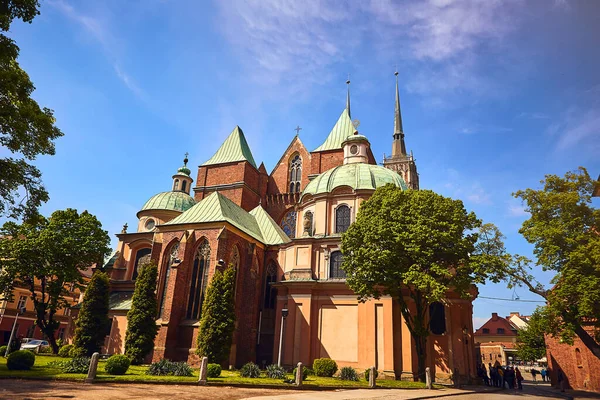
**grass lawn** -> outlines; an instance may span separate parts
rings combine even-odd
[[[6,365],[6,358],[0,356],[0,378],[60,379],[77,380],[83,380],[87,374],[71,374],[63,373],[60,369],[54,368],[48,365],[51,361],[68,359],[54,356],[36,355],[35,363],[31,371],[9,371]],[[144,374],[149,366],[130,366],[126,374],[120,376],[110,375],[105,372],[105,361],[99,361],[96,380],[100,381],[121,382],[141,382],[186,383],[197,383],[199,370],[194,368],[193,377],[167,376],[153,376]],[[237,385],[252,386],[257,385],[264,386],[293,387],[293,385],[284,383],[279,379],[266,378],[263,373],[260,378],[241,378],[237,371],[228,371],[224,370],[219,378],[208,378],[209,384]],[[330,378],[310,376],[304,382],[304,386],[308,387],[355,388],[363,388],[368,386],[368,382],[364,379],[364,375],[360,374],[362,379],[358,381],[345,381],[338,378]],[[377,380],[377,386],[384,388],[425,388],[424,383],[393,380]],[[288,374],[288,378],[292,378],[292,374]]]

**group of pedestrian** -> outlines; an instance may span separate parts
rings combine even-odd
[[[537,375],[539,374],[541,377],[543,382],[549,381],[549,372],[546,368],[542,368],[541,371],[539,371],[535,369],[531,369],[530,373],[531,372],[533,380],[535,383],[537,380]]]
[[[483,381],[485,385],[502,388],[507,388],[515,390],[523,390],[522,383],[524,379],[521,372],[518,367],[509,366],[505,368],[501,366],[499,362],[496,362],[493,366],[490,362],[488,365],[489,371],[489,378],[488,375],[488,369],[487,371],[484,363],[477,366],[477,374]]]

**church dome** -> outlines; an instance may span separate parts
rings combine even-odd
[[[373,190],[390,183],[407,191],[407,185],[401,176],[392,170],[376,165],[361,163],[352,163],[336,167],[325,172],[314,178],[306,187],[303,192],[301,197],[308,194],[313,195],[328,193],[341,186],[348,186],[355,190]]]
[[[140,211],[153,210],[167,210],[183,212],[191,208],[195,204],[195,200],[187,193],[179,191],[169,191],[165,192],[159,193],[150,198],[144,205]]]

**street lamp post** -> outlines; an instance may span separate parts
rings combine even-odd
[[[280,339],[279,341],[278,362],[277,364],[280,368],[281,366],[282,351],[283,345],[283,338],[285,330],[284,328],[285,324],[286,317],[288,316],[288,312],[289,312],[287,308],[283,308],[281,313],[282,317],[281,318]]]
[[[5,354],[5,357],[9,357],[8,356],[10,352],[12,340],[14,339],[15,330],[19,315],[24,314],[26,310],[26,308],[25,307],[21,307],[21,308],[17,310],[17,312],[15,316],[15,321],[14,321],[7,347]]]

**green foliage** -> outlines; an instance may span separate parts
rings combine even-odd
[[[83,279],[81,272],[96,263],[101,263],[108,250],[109,238],[97,218],[86,211],[79,213],[73,209],[54,211],[49,219],[40,216],[37,220],[21,223],[7,222],[0,229],[0,267],[3,272],[2,279],[9,278],[12,283],[0,289],[12,295],[14,282],[27,289],[33,302],[36,315],[36,324],[48,339],[54,353],[59,352],[54,335],[60,324],[56,317],[58,311],[69,306],[73,295],[67,290],[71,287],[82,287]]]
[[[18,157],[0,157],[0,217],[15,217],[23,216],[27,219],[34,217],[39,206],[50,198],[41,181],[41,172],[30,162],[40,155],[55,155],[55,147],[53,141],[64,134],[55,126],[53,111],[47,108],[41,109],[31,95],[35,88],[26,72],[22,69],[17,61],[19,49],[14,40],[0,32],[0,98],[4,99],[0,104],[0,146]],[[38,13],[39,2],[35,0],[3,0],[0,4],[0,31],[5,32],[9,31],[12,21],[17,18],[30,23]]]
[[[13,338],[12,342],[10,344],[9,354],[13,352],[18,351],[20,348],[20,340],[19,342],[18,338]]]
[[[313,375],[314,375],[314,371],[310,368],[305,366],[303,367],[302,376],[302,380],[306,380],[308,376]],[[292,374],[295,380],[297,369],[297,367],[293,369]]]
[[[260,377],[260,368],[256,364],[252,362],[249,362],[242,366],[242,367],[239,372],[240,376],[246,378],[256,378]]]
[[[128,324],[125,341],[125,354],[131,359],[132,365],[141,364],[146,356],[154,349],[154,340],[159,329],[156,324],[157,306],[155,291],[157,283],[157,267],[154,261],[151,261],[142,265],[141,271],[136,281],[134,294],[132,300],[132,306],[127,315]]]
[[[334,360],[327,358],[320,358],[314,360],[313,365],[313,369],[316,376],[323,377],[331,377],[337,372],[338,368],[337,364]]]
[[[207,290],[202,309],[202,314],[197,342],[197,354],[201,356],[206,356],[212,362],[220,363],[228,359],[235,323],[234,294],[236,273],[235,268],[231,266],[222,272],[217,269]]]
[[[528,328],[517,331],[517,355],[521,360],[534,362],[546,356],[546,348],[544,336],[548,322],[544,314],[544,308],[538,308],[532,315],[528,323]]]
[[[218,378],[221,374],[222,370],[220,364],[211,363],[207,365],[207,377],[210,378]]]
[[[4,357],[4,356],[6,353],[7,347],[6,345],[2,345],[1,347],[0,345],[0,356]]]
[[[151,364],[146,373],[148,375],[161,376],[165,376],[169,375],[174,376],[192,376],[193,374],[192,368],[184,362],[174,362],[164,359],[162,359],[159,361]]]
[[[357,372],[351,367],[347,366],[341,369],[340,375],[340,379],[342,380],[355,381],[359,381]]]
[[[68,356],[72,358],[79,358],[86,357],[87,353],[88,352],[84,349],[79,347],[73,346],[69,351]]]
[[[84,374],[88,373],[89,366],[91,359],[88,357],[76,357],[69,360],[62,361],[56,360],[48,364],[53,367],[61,369],[63,373]]]
[[[266,367],[266,375],[268,378],[279,379],[284,379],[286,376],[286,372],[284,368],[279,366],[275,364],[271,364]],[[296,372],[295,368],[293,373],[295,377]]]
[[[74,347],[72,344],[68,344],[61,347],[58,353],[59,356],[64,358],[69,357],[70,357],[70,353],[73,347]]]
[[[33,352],[26,350],[18,350],[10,354],[7,359],[7,368],[10,370],[30,370],[35,362],[35,356]]]
[[[76,322],[74,345],[86,350],[86,355],[90,356],[95,352],[99,352],[110,327],[110,321],[108,317],[109,305],[109,279],[107,274],[103,272],[96,272],[92,277],[86,289],[83,301]]]
[[[40,347],[38,351],[39,354],[52,354],[52,348],[48,346],[46,347]]]
[[[123,355],[115,354],[108,358],[105,366],[105,370],[108,374],[113,375],[122,375],[126,373],[130,365],[130,360],[127,356]]]
[[[490,257],[477,254],[475,246],[479,235],[474,231],[482,224],[474,214],[466,211],[462,202],[445,197],[428,190],[403,190],[391,184],[377,189],[371,197],[361,205],[356,220],[342,237],[343,268],[347,275],[347,283],[362,301],[388,294],[399,303],[401,312],[414,340],[418,359],[418,375],[424,377],[427,342],[429,333],[428,308],[431,303],[442,300],[450,290],[465,298],[471,298],[475,291],[474,284],[484,283],[488,272]],[[412,300],[409,308],[406,297]]]
[[[368,383],[369,380],[370,374],[370,369],[366,369],[364,373],[365,379]],[[375,371],[375,378],[376,380],[378,376],[378,372],[376,369]]]

